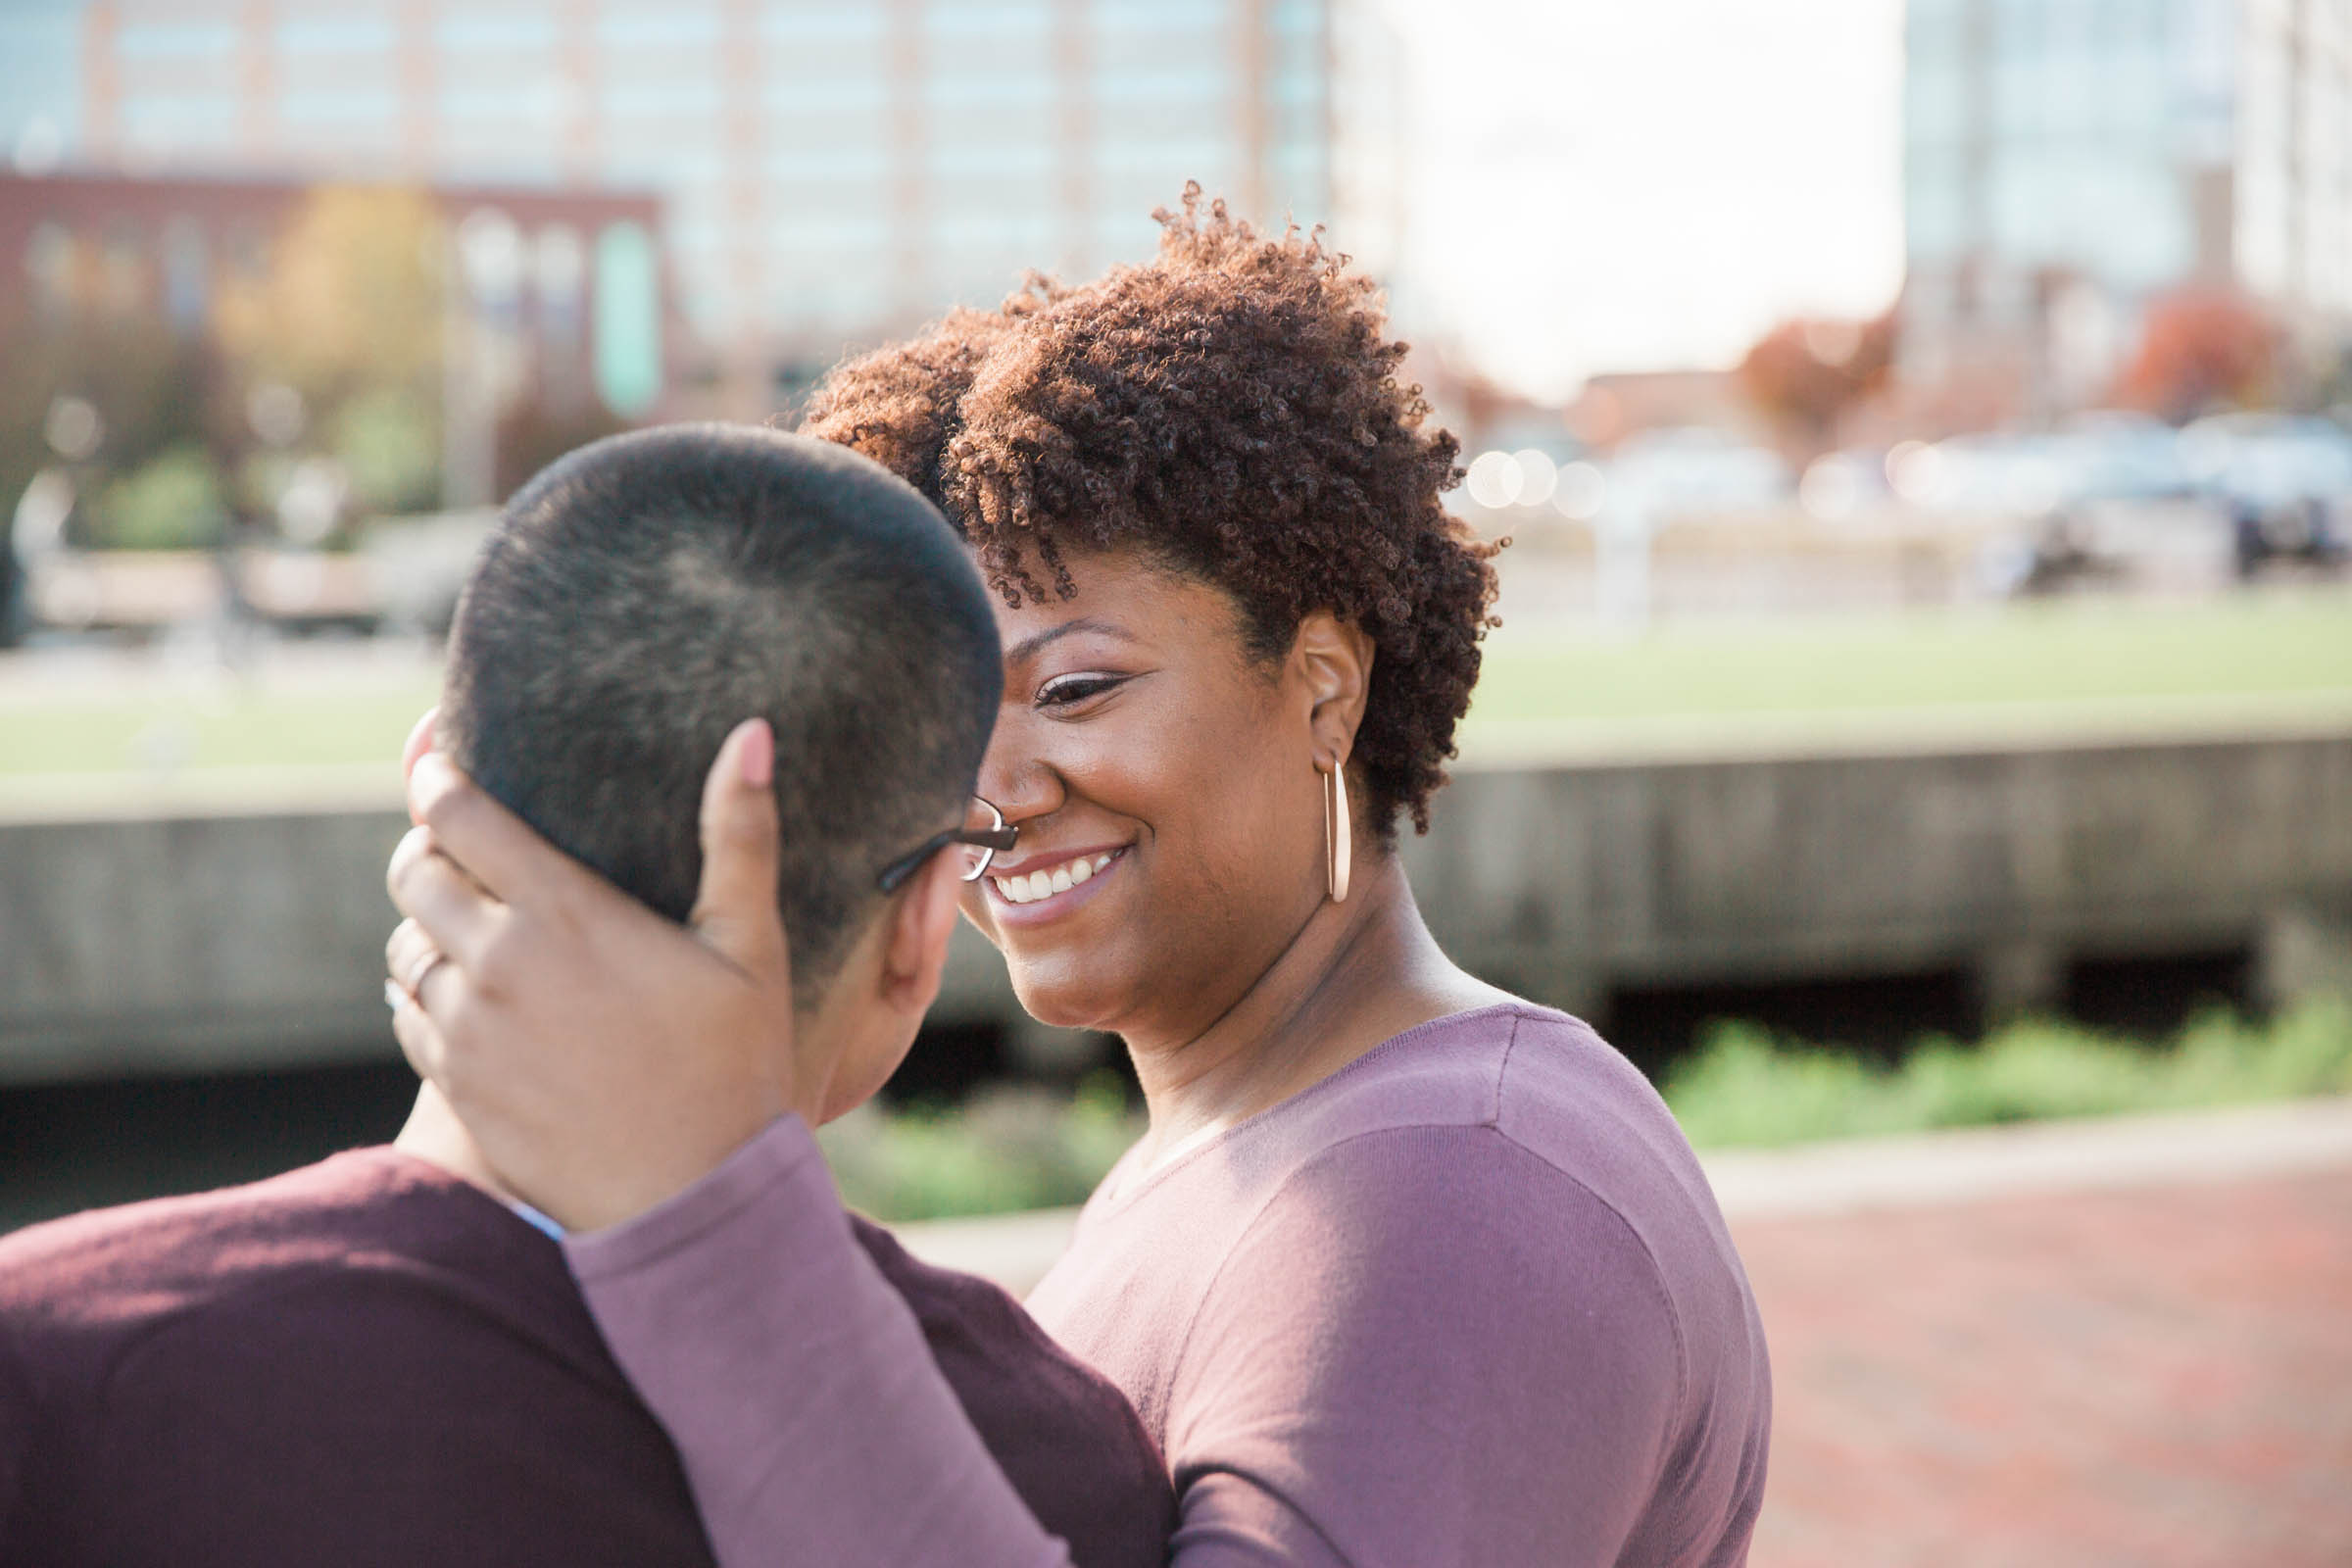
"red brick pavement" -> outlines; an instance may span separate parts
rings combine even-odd
[[[2312,1176],[1984,1202],[1856,1215],[1751,1220],[1735,1226],[1771,1340],[1777,1401],[1772,1470],[1752,1568],[1933,1565],[2352,1568],[2352,1168]]]

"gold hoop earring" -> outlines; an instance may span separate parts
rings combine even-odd
[[[1324,796],[1327,860],[1327,891],[1332,903],[1343,903],[1348,895],[1350,881],[1351,834],[1348,800],[1344,774],[1344,764],[1336,764],[1324,776]]]

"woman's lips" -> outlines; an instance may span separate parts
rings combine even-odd
[[[1105,851],[1092,851],[1064,857],[1006,877],[991,871],[984,879],[989,884],[990,902],[1001,919],[1022,924],[1057,916],[1091,897],[1099,881],[1126,855],[1126,845]]]

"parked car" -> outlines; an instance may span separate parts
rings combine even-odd
[[[1618,448],[1605,467],[1608,492],[1613,501],[1643,512],[1655,520],[1693,513],[1738,511],[1775,506],[1789,496],[1793,479],[1786,463],[1777,454],[1741,442],[1724,431],[1700,426],[1659,428],[1631,437]]]
[[[2271,562],[2288,560],[2328,565],[2345,560],[2352,524],[2352,433],[2323,417],[2244,413],[2196,421],[2183,432],[2192,470],[2200,486],[2230,520],[2239,574],[2248,577]]]

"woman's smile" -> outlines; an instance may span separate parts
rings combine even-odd
[[[1001,925],[1028,926],[1058,918],[1074,910],[1101,891],[1101,881],[1123,860],[1131,845],[1050,853],[1028,857],[1004,869],[993,869],[987,876],[989,914]]]

